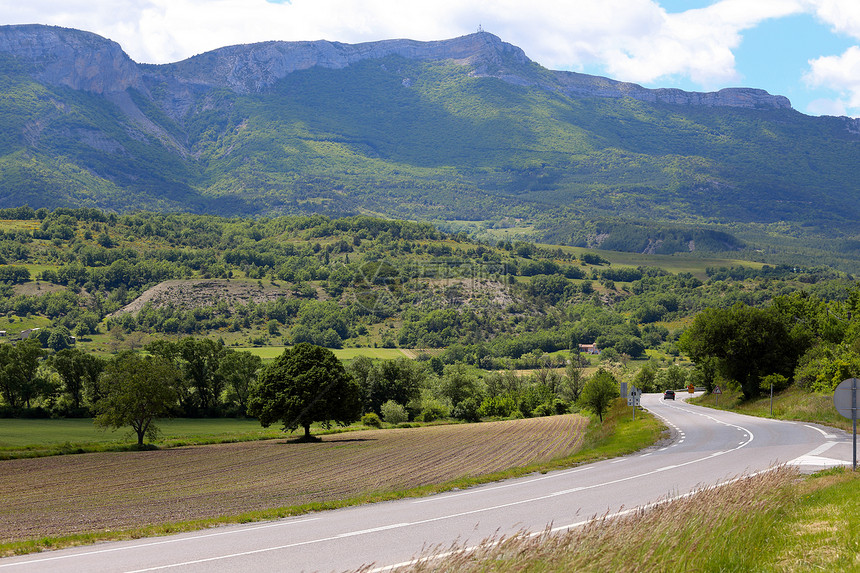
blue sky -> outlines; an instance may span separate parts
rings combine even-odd
[[[727,87],[754,87],[788,97],[796,110],[813,115],[848,115],[860,118],[860,0],[528,0],[440,0],[411,2],[400,0],[113,0],[0,0],[0,24],[42,23],[88,30],[117,41],[137,62],[158,63],[176,61],[225,45],[272,40],[333,40],[351,43],[393,38],[434,40],[460,36],[481,27],[522,48],[530,58],[549,68],[597,74],[650,87],[674,87],[694,91],[711,91]]]

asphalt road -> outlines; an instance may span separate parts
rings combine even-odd
[[[761,419],[689,405],[682,401],[663,401],[658,394],[642,396],[642,406],[664,420],[673,431],[670,441],[633,455],[569,469],[525,477],[428,497],[354,507],[265,523],[224,527],[168,537],[109,543],[0,560],[0,572],[116,572],[173,571],[211,573],[241,571],[272,572],[353,570],[371,563],[378,572],[409,561],[427,551],[444,552],[454,543],[469,545],[495,535],[574,527],[593,517],[625,511],[789,462],[809,471],[851,462],[851,435],[838,431],[808,424]]]

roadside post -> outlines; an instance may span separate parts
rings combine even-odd
[[[718,406],[718,402],[719,396],[722,392],[719,386],[715,386],[712,392],[715,396],[715,405]]]
[[[771,381],[770,388],[770,417],[773,417],[773,384]]]
[[[838,385],[834,392],[834,405],[841,416],[852,419],[853,435],[853,470],[857,471],[857,426],[858,404],[858,393],[860,393],[860,381],[856,378],[851,378],[845,380]]]
[[[627,405],[633,407],[633,419],[635,420],[636,407],[640,406],[641,391],[636,387],[631,385],[630,391],[627,397]]]

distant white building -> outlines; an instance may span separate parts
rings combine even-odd
[[[33,328],[25,330],[20,333],[20,336],[21,340],[25,340],[37,335],[37,334],[40,329],[41,328],[35,327],[37,328]]]

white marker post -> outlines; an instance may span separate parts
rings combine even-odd
[[[853,433],[853,470],[856,471],[857,467],[857,422],[858,400],[858,393],[860,382],[857,378],[845,379],[841,384],[839,384],[834,392],[834,405],[839,413],[846,418],[852,419]]]
[[[636,409],[640,404],[641,391],[636,387],[631,385],[631,388],[627,398],[628,406],[633,406],[633,418],[635,421],[635,413]]]

